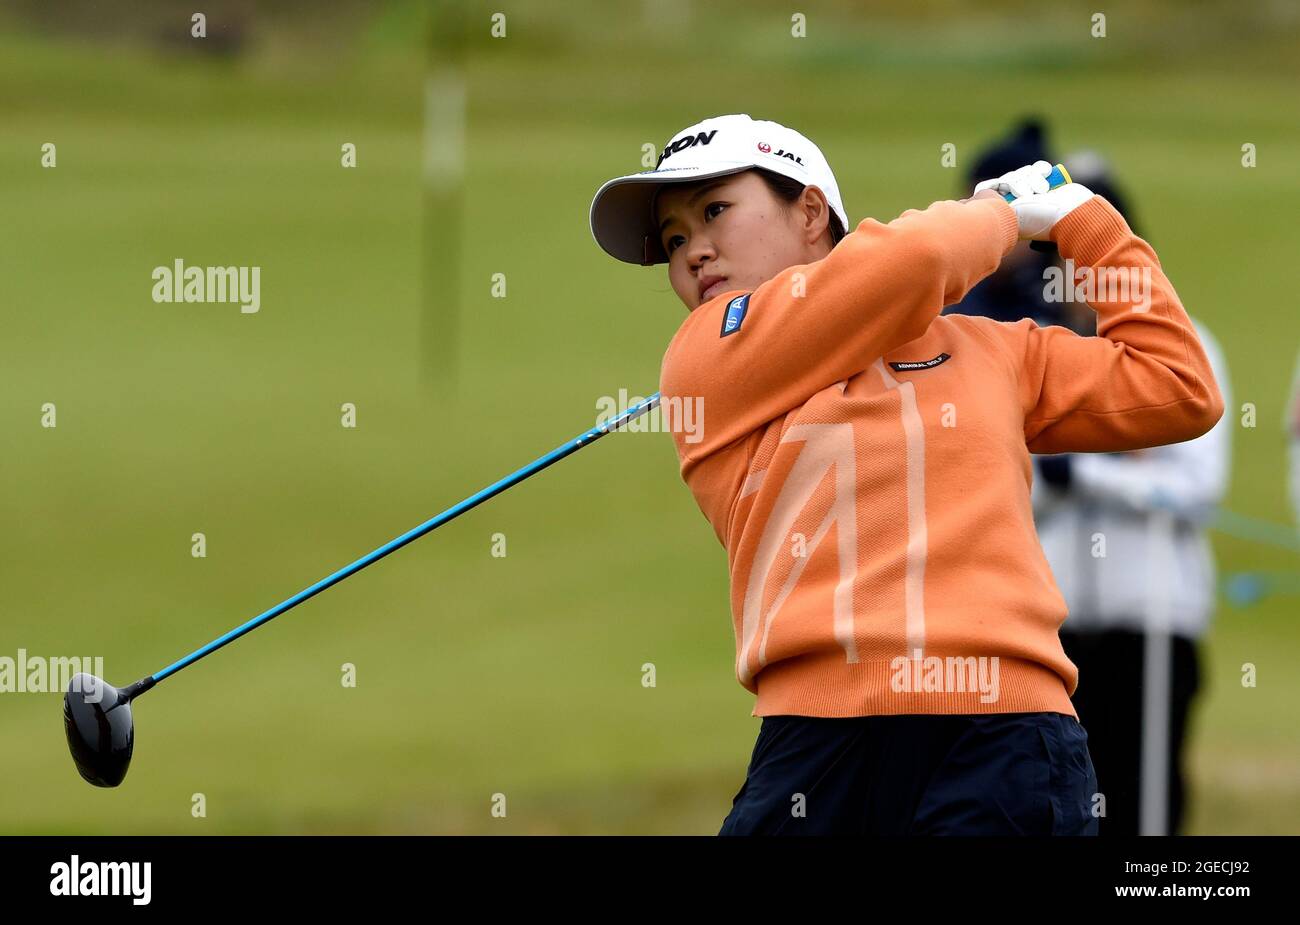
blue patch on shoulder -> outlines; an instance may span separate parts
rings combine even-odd
[[[734,333],[740,329],[746,314],[751,293],[747,293],[735,298],[728,303],[721,328],[720,337],[724,337]]]

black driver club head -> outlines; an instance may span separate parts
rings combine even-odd
[[[129,696],[96,676],[80,672],[72,678],[65,696],[63,712],[65,729],[70,750],[78,771],[87,782],[100,787],[110,788],[118,786],[127,774],[133,750],[134,730]]]

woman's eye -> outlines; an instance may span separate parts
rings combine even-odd
[[[664,247],[665,253],[670,255],[678,245],[676,243],[681,236],[673,236],[665,243]],[[716,206],[723,210],[728,206],[724,203],[720,202],[712,202],[705,208],[704,213],[706,220],[711,216],[710,210]]]

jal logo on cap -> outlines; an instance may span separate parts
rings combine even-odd
[[[802,161],[801,157],[783,149],[779,149],[773,153],[770,144],[759,141],[757,145],[758,150],[762,153],[784,158],[792,160],[801,166],[805,166]]]
[[[692,147],[698,144],[708,145],[712,140],[719,130],[715,129],[708,132],[701,132],[695,135],[687,135],[672,142],[664,148],[656,163],[656,169],[669,157],[673,154]]]

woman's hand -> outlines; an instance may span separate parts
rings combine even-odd
[[[1041,241],[1052,240],[1052,232],[1057,223],[1076,208],[1094,197],[1092,191],[1077,183],[1070,183],[1045,193],[1031,195],[1017,199],[1010,204],[1017,215],[1021,239]]]
[[[1093,192],[1076,183],[1068,183],[1050,190],[1048,178],[1053,168],[1049,162],[1041,160],[1007,173],[997,179],[983,181],[976,186],[973,199],[991,191],[996,195],[1012,196],[1011,206],[1017,214],[1020,239],[1046,241],[1051,239],[1051,231],[1059,220],[1093,197]]]
[[[958,201],[963,203],[981,199],[997,199],[1001,198],[1000,194],[991,189],[984,189],[976,192],[970,197]]]

